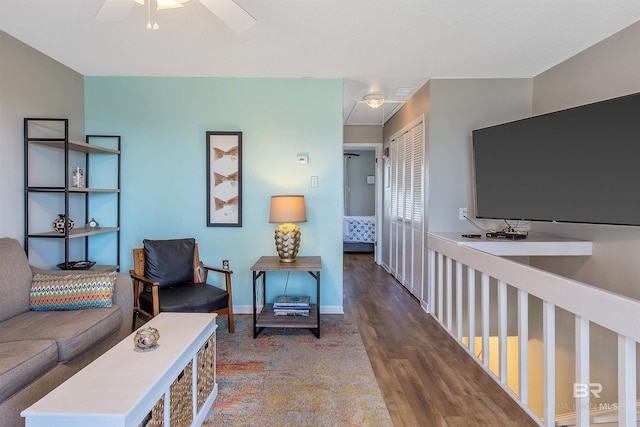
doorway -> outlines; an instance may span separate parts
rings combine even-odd
[[[377,264],[381,264],[381,251],[377,249],[381,246],[382,229],[381,225],[382,181],[382,163],[380,159],[382,147],[381,143],[345,143],[343,165],[344,179],[343,246],[345,251],[360,252],[373,251],[374,260]]]

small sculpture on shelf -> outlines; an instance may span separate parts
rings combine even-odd
[[[100,228],[99,223],[93,218],[85,225],[85,229],[88,230],[99,230]]]
[[[53,221],[53,226],[56,231],[62,234],[66,233],[65,232],[65,214],[58,214],[58,218]],[[74,228],[74,221],[70,218],[68,218],[67,221],[68,225],[68,229],[70,230]]]
[[[159,339],[160,335],[157,329],[152,327],[147,327],[137,331],[134,337],[134,343],[136,348],[143,351],[147,351],[152,349],[156,346]]]

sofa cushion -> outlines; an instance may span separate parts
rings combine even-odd
[[[30,295],[30,309],[36,311],[63,310],[72,310],[111,307],[115,280],[117,272],[105,272],[103,273],[78,273],[62,275],[54,274],[34,274]]]
[[[32,274],[27,258],[23,249],[20,245],[17,240],[8,238],[0,238],[0,291],[3,295],[0,299],[0,321],[2,321],[29,310],[29,291],[31,286]]]
[[[186,238],[184,239],[162,240],[143,240],[145,260],[145,276],[151,280],[159,282],[160,288],[166,288],[179,284],[193,282],[194,276],[195,238]]]
[[[56,344],[54,340],[24,340],[20,341],[0,342],[0,385],[0,401],[3,401],[51,369],[57,364],[58,356]]]
[[[103,308],[83,310],[63,311],[48,311],[44,312],[28,311],[5,321],[0,324],[0,342],[15,341],[27,339],[50,339],[56,341],[58,352],[58,361],[63,363],[68,361],[94,346],[119,329],[122,316],[121,309],[117,304],[109,308]]]

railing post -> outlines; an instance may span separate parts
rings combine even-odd
[[[578,384],[589,384],[589,320],[583,317],[575,316],[575,382]],[[588,391],[582,398],[574,393],[576,409],[576,425],[579,427],[589,427],[589,422],[590,398]],[[576,386],[574,384],[574,391]]]
[[[618,408],[619,422],[619,427],[636,427],[636,386],[635,382],[636,378],[636,345],[635,341],[622,335],[618,335],[618,388],[619,404]]]
[[[444,268],[443,258],[444,258],[442,253],[438,253],[437,258],[437,294],[436,298],[438,302],[437,317],[442,323],[443,321],[443,272]]]
[[[482,359],[483,365],[487,368],[489,368],[490,357],[489,332],[490,308],[489,287],[489,275],[485,273],[481,273],[481,306],[482,314],[481,312],[482,324]]]
[[[436,301],[438,301],[438,308],[436,318],[442,322],[442,283],[444,280],[444,267],[443,269],[444,264],[442,261],[443,257],[442,253],[438,252],[437,258],[438,266],[436,267],[438,276],[436,280],[437,291],[436,294]]]
[[[544,378],[544,424],[548,427],[555,427],[555,305],[547,301],[543,301],[543,348],[544,370],[543,374]]]
[[[519,363],[518,373],[519,381],[519,396],[520,400],[523,404],[528,406],[528,293],[519,289],[518,290],[518,333]]]
[[[428,272],[427,291],[425,294],[428,300],[427,302],[428,312],[433,315],[435,311],[434,299],[435,289],[435,251],[432,249],[428,249]]]
[[[446,295],[442,295],[446,298],[446,327],[450,332],[452,328],[452,260],[449,256],[446,259]]]
[[[462,338],[462,326],[463,318],[462,314],[463,308],[463,293],[462,289],[463,275],[463,264],[460,262],[456,262],[456,327],[457,331],[456,336],[459,342]]]
[[[475,269],[470,267],[467,268],[468,278],[468,308],[469,340],[469,351],[476,357],[475,350]]]
[[[498,317],[499,315],[498,324],[499,346],[499,378],[503,384],[507,384],[507,314],[507,284],[503,281],[498,281]]]

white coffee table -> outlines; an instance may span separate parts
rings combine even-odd
[[[170,313],[161,313],[145,325],[157,328],[160,334],[158,346],[152,350],[144,352],[135,349],[132,334],[69,379],[40,400],[22,412],[27,427],[81,427],[165,425],[176,426],[201,426],[216,397],[218,389],[215,374],[216,359],[215,348],[216,314]]]

